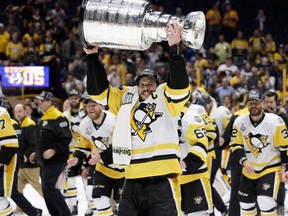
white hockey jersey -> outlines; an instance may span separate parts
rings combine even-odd
[[[63,112],[64,116],[68,119],[69,123],[69,127],[72,134],[73,140],[72,138],[70,145],[69,143],[69,147],[70,155],[72,155],[75,147],[77,145],[77,141],[79,138],[78,132],[80,123],[82,119],[84,119],[87,114],[82,110],[81,110],[75,115],[71,115],[71,110],[66,110],[68,111]]]
[[[92,153],[98,151],[101,155],[101,152],[107,151],[107,157],[110,157],[110,161],[112,161],[111,145],[111,141],[113,130],[115,123],[115,116],[109,112],[103,111],[105,115],[104,119],[101,125],[96,125],[88,116],[83,119],[80,124],[79,131],[80,138],[76,147],[75,146],[75,151],[80,151],[88,157]],[[96,164],[96,169],[105,175],[112,178],[117,179],[124,177],[124,170],[123,166],[116,165],[111,163],[106,165],[102,159]],[[110,149],[110,154],[109,152]]]
[[[208,147],[208,140],[205,134],[206,133],[204,120],[195,112],[190,109],[189,108],[182,118],[181,123],[182,121],[182,133],[180,139],[184,141],[183,143],[180,143],[181,156],[181,160],[183,160],[186,164],[187,168],[182,170],[182,175],[178,177],[180,184],[184,184],[204,177],[209,178],[207,163]]]
[[[155,92],[144,101],[139,101],[138,87],[129,88],[125,87],[122,89],[109,87],[109,96],[108,101],[109,111],[116,115],[126,106],[130,106],[136,98],[136,104],[131,108],[131,112],[127,114],[126,119],[130,117],[129,128],[122,131],[124,136],[128,130],[131,135],[131,149],[132,151],[130,164],[125,167],[125,177],[129,179],[144,178],[154,176],[173,176],[181,174],[181,170],[179,165],[180,151],[178,143],[179,139],[177,132],[178,124],[178,116],[183,108],[189,97],[190,93],[190,88],[175,90],[168,87],[166,83],[158,86]],[[92,96],[99,101],[107,99],[108,89],[99,96]],[[122,142],[120,138],[118,142]]]
[[[245,158],[253,165],[256,174],[249,174],[243,168],[243,174],[249,178],[253,179],[257,179],[266,174],[277,171],[281,170],[281,158],[280,151],[287,152],[288,142],[288,134],[287,129],[284,122],[282,118],[274,114],[266,113],[262,121],[258,123],[253,123],[250,118],[249,114],[240,115],[235,121],[233,126],[232,137],[230,144],[231,150],[239,159],[240,164]]]
[[[214,112],[211,112],[211,116],[215,121],[216,125],[217,124],[219,132],[219,135],[222,136],[229,122],[232,115],[231,111],[226,107],[224,106],[220,106],[216,108]]]

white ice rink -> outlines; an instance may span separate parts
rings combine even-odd
[[[24,190],[24,194],[27,199],[31,202],[34,207],[39,208],[43,210],[43,216],[48,216],[51,214],[49,214],[47,209],[43,198],[39,196],[39,194],[32,188],[30,184],[27,184]],[[77,200],[78,198],[78,215],[80,216],[84,216],[87,206],[86,195],[85,197],[84,187],[82,183],[82,181],[80,177],[77,177],[77,181],[78,195]],[[215,212],[215,216],[221,216],[221,215],[216,209]],[[21,215],[22,216],[27,214],[21,213],[17,213],[14,215],[19,216]],[[13,201],[11,201],[12,204],[15,209],[16,207]],[[288,216],[288,213],[286,213],[285,216]]]

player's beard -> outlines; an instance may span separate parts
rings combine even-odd
[[[72,109],[79,109],[80,105],[80,103],[72,104],[70,103],[71,110]]]
[[[262,108],[254,108],[256,107],[249,109],[250,114],[251,116],[255,116],[255,117],[260,115],[262,112]]]

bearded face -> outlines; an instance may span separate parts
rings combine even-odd
[[[253,100],[252,100],[247,103],[247,104],[249,112],[251,116],[259,116],[263,111],[263,105],[261,101]]]

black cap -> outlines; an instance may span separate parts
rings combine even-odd
[[[0,107],[2,107],[8,109],[10,108],[10,105],[6,100],[0,99]]]
[[[212,98],[208,95],[206,96],[202,96],[202,98],[207,104],[211,102],[212,100]]]
[[[76,96],[80,97],[80,95],[78,91],[74,89],[73,90],[72,89],[68,95],[68,97],[73,96],[73,95]]]
[[[145,76],[147,76],[153,79],[157,84],[158,85],[159,85],[159,81],[157,72],[153,70],[149,69],[144,69],[139,75],[136,80],[137,84],[139,84],[140,79]]]
[[[41,100],[49,100],[54,101],[55,100],[54,95],[50,92],[46,91],[42,91],[40,95],[35,97],[36,99]]]
[[[88,93],[87,92],[86,90],[81,96],[80,101],[83,102],[87,99],[91,98],[90,97]]]
[[[261,93],[257,90],[252,90],[248,92],[247,98],[246,102],[253,100],[256,100],[262,102],[263,98]]]
[[[90,96],[88,97],[83,100],[84,104],[86,104],[90,101],[92,101],[98,104],[98,102]]]
[[[196,104],[201,106],[205,108],[207,107],[207,104],[205,100],[201,98],[197,98],[191,102],[193,103],[191,104]]]

